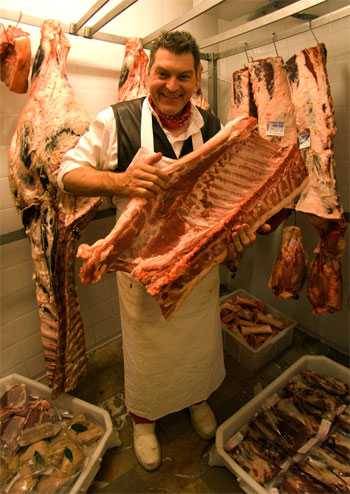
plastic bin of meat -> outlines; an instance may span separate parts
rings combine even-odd
[[[239,442],[239,436],[246,428],[249,422],[254,423],[253,417],[265,407],[266,409],[266,404],[294,378],[303,371],[311,371],[330,378],[335,378],[343,382],[345,386],[350,383],[350,370],[328,358],[323,356],[304,356],[287,369],[276,379],[232,416],[220,425],[216,433],[216,437],[215,448],[213,448],[211,465],[225,466],[236,477],[243,491],[248,494],[269,494],[281,491],[268,485],[264,486],[259,483],[246,471],[239,465],[228,451],[227,445],[232,442],[236,437]]]
[[[297,323],[269,305],[258,299],[242,288],[222,297],[220,302],[224,347],[227,352],[244,367],[252,371],[256,371],[262,367],[286,349],[293,341],[294,328]],[[252,302],[251,306],[247,305],[248,301]]]
[[[97,426],[102,428],[103,434],[98,440],[89,447],[82,470],[74,482],[68,490],[69,494],[78,494],[86,491],[96,475],[99,469],[101,461],[106,449],[113,446],[112,428],[112,424],[110,416],[108,412],[99,407],[64,393],[60,394],[56,399],[51,399],[51,390],[43,384],[23,376],[16,374],[12,374],[0,379],[0,397],[14,385],[24,384],[27,390],[29,395],[51,402],[56,409],[60,411],[67,411],[74,416],[81,416],[82,413],[86,419]]]

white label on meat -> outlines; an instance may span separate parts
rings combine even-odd
[[[311,146],[311,142],[310,131],[307,129],[305,129],[298,134],[299,148],[300,149],[305,149],[310,147]]]
[[[285,134],[285,127],[284,122],[280,121],[272,121],[267,123],[267,135],[270,136],[284,136]]]

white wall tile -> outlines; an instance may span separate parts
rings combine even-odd
[[[8,179],[7,177],[5,178],[0,178],[0,209],[3,209],[12,208],[15,206],[15,202],[12,193],[11,193]]]
[[[15,207],[6,209],[0,210],[0,228],[1,234],[3,234],[19,230],[23,228],[21,217],[19,213]]]
[[[10,267],[23,262],[26,261],[32,260],[30,246],[29,241],[26,237],[24,239],[16,241],[0,246],[0,268]]]
[[[26,359],[25,365],[26,369],[26,376],[33,379],[37,379],[41,377],[45,374],[46,370],[45,365],[45,360],[42,352],[30,358]]]
[[[28,337],[34,334],[39,334],[40,328],[39,330],[40,325],[38,316],[38,312],[36,309],[32,311],[23,315],[16,319],[9,322],[1,327],[1,333],[2,339],[1,348],[4,349],[14,344],[18,341],[24,340]]]
[[[0,178],[7,178],[8,174],[8,146],[6,145],[0,145]]]

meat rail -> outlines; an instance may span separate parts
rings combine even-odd
[[[275,144],[260,137],[256,131],[256,121],[253,117],[233,120],[224,129],[198,149],[171,164],[159,163],[169,176],[169,188],[155,199],[147,201],[141,198],[131,199],[116,225],[107,237],[96,242],[93,246],[80,245],[77,256],[85,260],[81,269],[81,278],[83,283],[97,282],[105,272],[119,270],[129,272],[137,280],[143,284],[149,293],[156,298],[165,317],[169,317],[198,281],[204,277],[212,267],[224,260],[227,254],[228,234],[234,226],[247,223],[253,231],[282,208],[289,205],[305,186],[307,177],[306,169],[297,147],[293,146],[283,149]]]

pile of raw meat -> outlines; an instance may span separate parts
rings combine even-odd
[[[25,32],[19,28],[12,26],[7,27],[7,29],[0,23],[0,65],[1,79],[9,89],[11,91],[18,93],[26,93],[28,88],[28,80],[31,63],[31,47],[28,33]]]
[[[41,40],[32,68],[31,83],[27,101],[20,115],[9,151],[9,181],[16,205],[21,214],[24,227],[30,243],[35,273],[36,296],[39,314],[41,335],[49,382],[55,392],[68,391],[75,387],[79,378],[86,369],[84,329],[75,284],[75,255],[81,230],[91,219],[100,201],[95,198],[81,198],[59,192],[56,181],[56,174],[65,152],[72,148],[88,126],[89,120],[84,110],[76,101],[67,77],[66,62],[69,49],[69,44],[59,23],[55,21],[44,21],[41,30]]]
[[[305,370],[296,376],[280,391],[266,400],[261,410],[238,432],[226,442],[225,449],[235,461],[258,483],[264,486],[268,492],[274,487],[282,494],[328,493],[350,493],[350,442],[349,438],[350,426],[350,398],[348,385],[337,378],[319,374],[310,370]]]
[[[236,115],[257,116],[260,135],[284,147],[297,142],[308,170],[309,181],[294,209],[307,214],[321,236],[320,243],[315,250],[316,256],[307,270],[306,256],[302,243],[302,231],[296,226],[283,229],[280,251],[272,272],[269,284],[276,296],[283,299],[297,298],[306,278],[308,282],[307,293],[315,314],[326,314],[342,309],[342,290],[341,257],[344,248],[345,224],[336,188],[334,150],[334,139],[336,132],[333,103],[331,95],[326,65],[326,48],[323,44],[303,50],[284,63],[281,57],[273,57],[250,62],[248,66],[233,73],[232,80],[232,100],[231,117]],[[336,236],[339,246],[330,250],[326,246],[333,242]]]
[[[282,319],[270,313],[267,308],[264,302],[241,293],[236,293],[225,298],[220,305],[220,314],[221,320],[227,329],[232,332],[238,337],[243,339],[249,346],[255,349],[259,348],[269,339],[277,335],[282,330],[290,326],[290,322]]]
[[[32,395],[25,384],[14,384],[0,398],[1,433],[0,438],[1,451],[0,456],[0,490],[9,494],[24,492],[47,493],[53,494],[68,491],[83,469],[96,447],[97,442],[104,434],[103,428],[90,420],[83,414],[73,415],[70,411],[57,409],[52,402]]]

